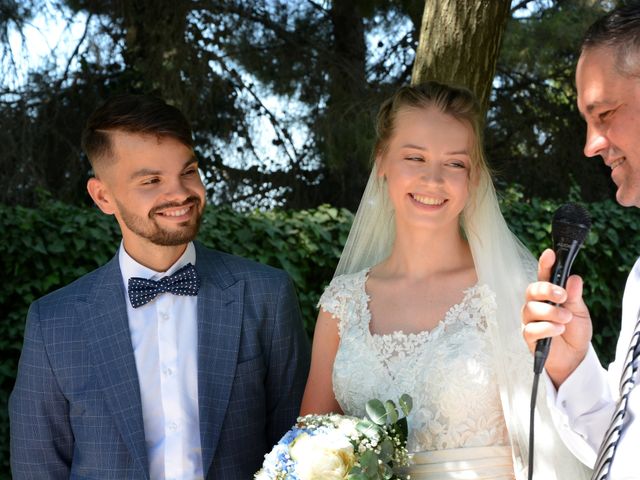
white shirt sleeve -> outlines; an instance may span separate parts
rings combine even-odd
[[[640,257],[630,272],[625,289],[622,306],[622,319],[615,359],[605,371],[591,345],[585,358],[578,367],[556,391],[548,375],[544,373],[547,389],[547,400],[556,429],[569,450],[579,459],[589,467],[593,467],[601,441],[610,423],[619,395],[619,384],[622,370],[640,309]],[[622,431],[610,473],[613,479],[640,479],[638,463],[638,446],[640,442],[640,389],[636,387],[629,396],[627,407],[628,421]],[[640,382],[640,374],[636,373],[636,385]]]
[[[556,429],[569,450],[587,466],[592,467],[595,462],[598,449],[605,431],[608,427],[612,414],[615,408],[615,402],[612,397],[607,372],[602,366],[592,346],[590,346],[587,354],[581,363],[576,369],[564,382],[557,391],[545,370],[544,376],[547,388],[547,400]]]

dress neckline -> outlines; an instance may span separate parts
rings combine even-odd
[[[366,332],[371,339],[404,339],[417,342],[439,336],[446,326],[452,323],[455,318],[452,313],[461,308],[476,291],[481,286],[478,281],[472,285],[463,290],[463,298],[458,302],[450,306],[442,317],[432,329],[406,333],[402,330],[393,330],[392,332],[382,334],[372,332],[370,325],[372,318],[372,313],[370,309],[370,304],[371,298],[366,290],[366,283],[368,279],[371,268],[370,266],[362,271],[362,275],[360,287],[364,300],[363,310],[364,314],[364,320],[363,325]]]

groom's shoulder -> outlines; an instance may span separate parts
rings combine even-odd
[[[63,308],[67,306],[82,303],[87,303],[96,290],[104,281],[105,276],[108,271],[114,267],[112,259],[111,261],[89,272],[74,280],[70,283],[39,298],[33,303],[38,305],[40,309]]]
[[[220,270],[223,275],[228,275],[237,280],[243,280],[250,283],[264,283],[289,281],[289,275],[283,270],[243,257],[215,250],[198,243],[197,250],[196,264],[203,262],[206,268]]]

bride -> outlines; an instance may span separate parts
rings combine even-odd
[[[335,276],[321,298],[313,345],[311,369],[302,403],[301,414],[337,412],[363,417],[365,403],[372,398],[397,400],[403,392],[412,396],[414,405],[409,417],[408,448],[412,456],[411,479],[527,479],[529,398],[532,381],[531,357],[520,335],[520,307],[527,284],[535,277],[536,261],[508,229],[501,214],[481,147],[479,110],[473,95],[466,89],[430,82],[402,88],[382,105],[378,115],[374,165]],[[536,480],[589,479],[587,471],[564,447],[555,434],[542,395],[537,414],[534,476]]]

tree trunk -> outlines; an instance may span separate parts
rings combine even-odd
[[[157,94],[170,103],[184,109],[185,95],[182,73],[185,69],[184,63],[188,57],[185,36],[186,22],[191,6],[187,0],[148,0],[132,2],[119,0],[123,23],[126,30],[126,48],[123,54],[125,61],[135,75],[133,85],[138,91]]]
[[[476,94],[482,108],[486,112],[503,33],[510,10],[510,0],[426,0],[422,24],[422,29],[412,76],[412,84],[428,80],[434,80],[466,86]]]
[[[366,65],[366,44],[364,20],[360,9],[350,0],[334,0],[331,4],[330,16],[333,38],[333,58],[327,69],[329,79],[328,86],[328,100],[321,133],[324,143],[324,154],[330,186],[326,184],[322,188],[329,188],[333,193],[331,203],[353,209],[357,207],[361,194],[359,187],[354,189],[353,185],[365,185],[368,171],[369,145],[365,142],[357,143],[353,140],[370,125],[370,116],[367,108],[368,88],[365,71]]]

